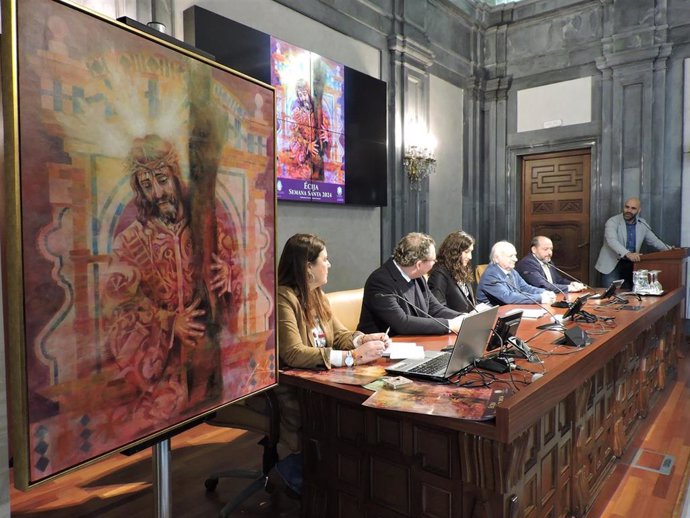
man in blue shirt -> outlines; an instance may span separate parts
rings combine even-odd
[[[641,254],[639,252],[643,242],[658,250],[666,250],[672,248],[659,239],[645,220],[639,217],[640,205],[640,200],[634,197],[625,201],[623,212],[608,219],[605,225],[604,241],[595,268],[601,275],[601,285],[607,287],[615,280],[624,279],[623,288],[632,289],[632,281],[633,263],[640,261]]]

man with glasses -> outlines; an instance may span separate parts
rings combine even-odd
[[[380,332],[388,329],[391,335],[431,335],[458,331],[465,315],[450,309],[440,303],[429,290],[425,276],[430,271],[436,260],[435,244],[433,238],[423,233],[410,233],[403,237],[396,246],[392,257],[370,275],[365,284],[362,308],[357,329],[365,333]]]
[[[514,245],[506,241],[498,241],[492,248],[490,255],[491,262],[482,275],[477,290],[477,302],[489,303],[495,305],[518,304],[552,304],[555,300],[555,293],[549,290],[532,286],[526,283],[514,269],[517,261],[517,253]]]

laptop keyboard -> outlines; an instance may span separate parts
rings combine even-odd
[[[409,370],[411,373],[432,374],[446,367],[449,361],[450,353],[446,353],[438,356],[427,361]]]

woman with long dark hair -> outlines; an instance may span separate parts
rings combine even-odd
[[[329,369],[333,367],[348,367],[373,361],[380,358],[389,340],[385,333],[364,334],[346,329],[332,313],[327,299],[321,288],[327,282],[330,265],[325,244],[319,237],[309,234],[297,234],[289,238],[284,247],[278,266],[278,321],[279,353],[281,367]],[[281,417],[281,442],[293,453],[279,462],[277,467],[289,487],[297,493],[301,492],[302,474],[301,444],[299,438],[301,419],[297,395],[292,387],[281,385],[275,389],[280,401]]]
[[[448,235],[441,244],[437,256],[437,260],[429,275],[428,284],[432,292],[439,301],[451,309],[464,313],[470,312],[475,308],[476,300],[473,291],[472,283],[474,276],[471,260],[475,242],[473,237],[462,231],[457,231]]]

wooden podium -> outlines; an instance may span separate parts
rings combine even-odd
[[[690,254],[688,248],[676,248],[674,249],[652,253],[642,254],[640,262],[634,263],[634,270],[660,270],[658,277],[664,291],[668,292],[686,284],[687,273],[684,259]]]

